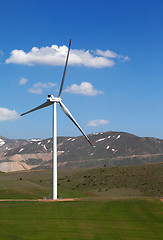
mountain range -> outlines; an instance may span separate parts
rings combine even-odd
[[[128,165],[145,164],[163,162],[163,140],[151,137],[139,137],[135,135],[123,132],[117,132],[109,131],[107,132],[95,133],[88,135],[88,136],[94,146],[90,146],[83,136],[75,137],[58,137],[58,168],[83,168],[107,166],[115,166]],[[0,171],[7,172],[23,170],[52,168],[52,138],[44,139],[9,139],[0,135]]]

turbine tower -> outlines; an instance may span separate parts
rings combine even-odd
[[[61,84],[58,97],[54,97],[53,95],[48,95],[47,101],[41,105],[31,110],[20,115],[21,116],[25,115],[32,112],[48,106],[53,105],[53,116],[52,114],[53,122],[53,129],[52,133],[53,139],[52,160],[52,177],[53,181],[52,198],[53,200],[57,200],[57,121],[56,108],[56,104],[59,103],[61,108],[63,111],[77,127],[81,132],[90,144],[92,145],[92,144],[87,136],[76,121],[72,115],[66,107],[61,100],[61,95],[63,87],[66,71],[68,62],[70,49],[71,43],[71,39],[70,39],[68,51],[66,61],[64,70]]]

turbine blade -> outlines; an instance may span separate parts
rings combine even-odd
[[[72,115],[66,107],[62,102],[59,102],[61,107],[63,111],[71,120],[77,127],[81,132],[90,144],[91,145],[93,146],[91,142],[87,136],[76,121]]]
[[[58,98],[62,95],[61,94],[63,87],[65,76],[68,62],[69,55],[71,43],[71,39],[70,39],[68,51],[66,61],[63,75],[61,84],[59,93]]]
[[[20,115],[21,116],[25,115],[32,112],[37,110],[48,106],[54,103],[52,102],[46,102],[41,105],[31,110]]]

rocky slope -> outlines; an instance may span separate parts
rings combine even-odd
[[[109,166],[130,165],[159,162],[163,162],[163,140],[159,139],[146,137],[142,138],[128,133],[120,132],[112,132],[107,132],[90,134],[89,137],[93,145],[93,147],[89,145],[83,136],[77,137],[58,137],[58,167],[65,168],[76,168],[80,167],[84,168],[88,167]],[[50,168],[52,164],[51,157],[52,159],[52,139],[39,139],[21,140],[8,139],[0,135],[0,170],[5,172],[21,170]]]

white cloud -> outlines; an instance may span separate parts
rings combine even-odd
[[[53,87],[57,85],[55,84],[50,82],[48,83],[43,83],[39,82],[33,85],[34,88],[47,88],[48,89]]]
[[[103,92],[95,89],[91,83],[87,82],[82,82],[80,85],[74,84],[63,91],[66,92],[67,92],[75,94],[79,94],[83,95],[94,96],[99,94],[103,94]]]
[[[88,122],[88,126],[96,126],[105,125],[109,124],[109,121],[107,120],[101,119],[97,119],[95,120],[91,120]]]
[[[102,56],[106,58],[115,58],[120,59],[125,62],[125,61],[129,61],[130,60],[128,56],[123,56],[118,54],[114,52],[109,50],[103,51],[99,49],[95,50],[97,51],[92,51],[97,55]]]
[[[130,61],[130,59],[127,55],[125,58],[124,56],[122,60],[125,62],[126,61]]]
[[[28,81],[28,79],[23,77],[19,80],[19,84],[21,85],[25,85]]]
[[[93,52],[96,54],[104,57],[113,58],[117,58],[120,56],[114,52],[109,50],[103,51],[99,49],[97,49],[97,50]]]
[[[88,67],[99,68],[107,67],[111,67],[115,64],[114,61],[109,59],[105,57],[101,57],[96,56],[91,50],[92,53],[91,54],[89,50],[86,51],[84,50],[71,50],[70,55],[70,62],[69,60],[70,65],[83,65]]]
[[[43,93],[43,89],[39,88],[32,88],[34,87],[30,88],[29,87],[28,92],[35,94],[42,94]]]
[[[65,64],[65,60],[67,53],[68,49],[65,45],[61,46],[53,45],[50,47],[40,47],[42,48],[33,47],[30,52],[26,52],[22,50],[18,50],[16,49],[12,51],[8,59],[6,59],[6,63],[22,64],[27,65],[33,66],[34,65],[43,65],[62,66]],[[69,64],[73,66],[83,66],[96,68],[111,67],[115,64],[115,60],[114,62],[113,59],[124,59],[124,61],[126,57],[121,56],[116,53],[109,50],[103,51],[99,49],[95,51],[91,50],[75,49],[71,49],[70,51]]]
[[[42,94],[44,89],[49,89],[57,85],[55,84],[50,82],[48,83],[43,83],[39,82],[35,84],[30,88],[29,87],[28,92],[35,94]]]
[[[2,121],[15,120],[19,118],[20,117],[18,113],[14,110],[8,110],[10,109],[0,107],[0,123]]]

